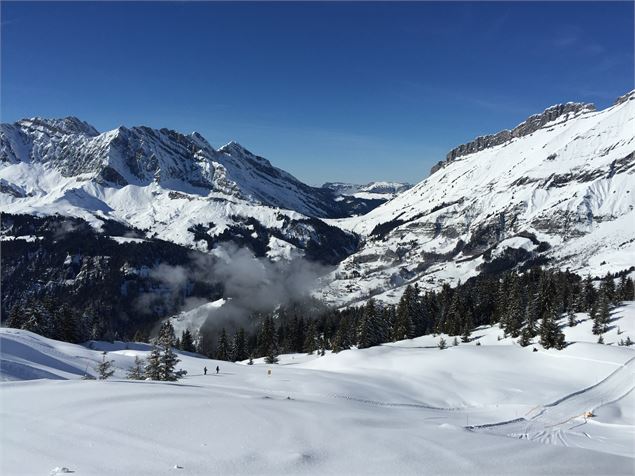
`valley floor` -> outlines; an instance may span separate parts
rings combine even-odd
[[[439,337],[428,336],[363,350],[351,350],[323,356],[284,355],[279,365],[228,363],[181,355],[181,365],[189,374],[177,383],[123,380],[135,355],[146,356],[149,348],[146,344],[93,343],[93,349],[46,339],[25,331],[0,328],[0,474],[7,475],[61,474],[64,467],[78,475],[343,474],[424,474],[537,475],[550,474],[627,475],[635,473],[635,349],[617,345],[617,339],[635,338],[635,302],[613,311],[611,329],[604,336],[606,344],[597,344],[586,315],[579,314],[580,325],[565,329],[569,346],[563,351],[523,348],[508,339],[497,340],[502,331],[496,326],[475,330],[472,342],[450,347],[442,352],[436,347]],[[118,368],[114,378],[105,382],[79,379],[100,360],[103,348]],[[590,411],[596,416],[584,419],[583,413]],[[203,366],[213,371],[204,377]],[[219,364],[220,374],[212,373]]]

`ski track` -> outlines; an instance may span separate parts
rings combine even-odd
[[[589,433],[578,429],[587,424],[588,420],[584,415],[586,411],[594,413],[600,408],[617,402],[629,395],[635,388],[635,357],[633,357],[601,381],[591,386],[572,393],[550,403],[531,409],[526,416],[540,408],[537,414],[529,418],[520,418],[496,423],[465,427],[471,431],[481,431],[492,434],[509,437],[536,441],[547,444],[566,446],[585,447],[572,441],[572,437],[581,435],[588,439],[593,439]]]

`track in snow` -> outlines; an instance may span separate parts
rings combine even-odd
[[[509,437],[537,441],[542,443],[559,445],[584,447],[584,439],[592,439],[587,423],[592,422],[592,417],[588,419],[584,416],[586,412],[593,412],[601,407],[615,403],[627,396],[635,389],[635,356],[625,363],[604,379],[594,385],[568,395],[549,404],[536,407],[528,412],[525,417],[504,422],[468,427],[469,430]]]

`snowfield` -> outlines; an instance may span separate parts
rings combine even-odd
[[[279,365],[219,362],[182,353],[180,366],[189,372],[179,383],[123,380],[135,356],[147,356],[148,344],[91,342],[83,346],[59,342],[20,330],[0,328],[1,473],[8,475],[62,474],[62,467],[78,475],[339,474],[539,474],[627,475],[635,472],[634,348],[616,345],[617,340],[635,337],[635,302],[614,310],[604,345],[596,343],[588,316],[580,313],[578,326],[564,329],[570,345],[564,351],[544,350],[538,345],[519,347],[496,326],[476,329],[471,342],[453,347],[451,338],[444,336],[450,346],[441,352],[436,346],[440,336],[426,336],[363,350],[354,349],[321,357],[298,354],[281,356]],[[80,380],[101,358],[101,350],[108,350],[108,357],[115,361],[116,375],[109,381]],[[585,419],[582,414],[591,411],[596,416]],[[206,377],[202,371],[205,365],[210,371]]]

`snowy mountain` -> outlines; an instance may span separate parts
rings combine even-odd
[[[241,245],[248,244],[260,254],[276,253],[282,240],[283,246],[295,250],[324,249],[324,261],[336,262],[355,249],[355,236],[324,224],[315,217],[346,217],[348,204],[338,201],[330,190],[311,187],[233,142],[216,150],[199,134],[184,135],[167,129],[156,130],[145,127],[120,128],[100,134],[91,126],[74,117],[56,120],[30,119],[2,125],[0,135],[0,203],[5,213],[72,216],[84,219],[99,230],[108,219],[142,231],[146,237],[159,238],[192,248],[209,249],[218,241],[234,239]]]
[[[339,304],[367,298],[370,294],[389,302],[397,300],[405,284],[417,282],[424,287],[454,284],[478,273],[498,271],[533,264],[545,264],[596,275],[631,268],[635,263],[635,93],[631,91],[606,110],[596,111],[591,105],[570,103],[551,107],[509,131],[479,138],[450,152],[446,160],[434,167],[430,177],[364,216],[329,222],[363,236],[361,249],[344,260],[329,278],[321,297]]]
[[[121,128],[103,133],[76,118],[49,120],[35,118],[0,126],[0,206],[3,213],[0,229],[2,244],[2,313],[5,317],[13,307],[25,306],[31,300],[52,299],[84,311],[92,319],[95,332],[134,332],[135,328],[149,328],[159,319],[179,310],[185,299],[215,300],[222,296],[222,279],[215,275],[215,262],[208,253],[219,245],[230,245],[273,261],[302,257],[332,266],[357,249],[358,236],[325,223],[319,217],[348,215],[350,203],[340,202],[332,191],[308,186],[233,142],[216,150],[199,134],[184,135],[167,129],[156,130],[145,127]],[[169,273],[184,276],[177,285],[165,282]],[[373,201],[353,200],[355,206]],[[171,272],[158,272],[163,265]]]
[[[0,160],[5,166],[25,164],[56,172],[66,179],[76,177],[109,187],[146,186],[157,184],[164,188],[193,195],[206,196],[213,193],[234,199],[243,199],[251,202],[295,211],[308,216],[325,217],[345,216],[345,213],[327,190],[308,186],[286,172],[271,165],[269,161],[250,152],[234,141],[216,150],[198,133],[186,135],[167,129],[156,130],[146,127],[120,128],[100,134],[91,126],[73,117],[62,119],[25,119],[12,124],[3,124],[0,135]],[[35,192],[29,188],[27,192]]]
[[[212,468],[223,474],[421,474],[422,469],[437,475],[506,475],[512,473],[527,476],[562,474],[595,475],[632,475],[635,420],[633,416],[635,353],[631,347],[614,345],[621,339],[635,338],[635,303],[630,302],[613,310],[611,331],[605,333],[605,344],[598,344],[588,315],[580,313],[576,327],[563,326],[569,346],[561,351],[519,346],[510,338],[502,338],[499,325],[478,327],[474,340],[440,351],[436,345],[440,336],[429,335],[366,349],[350,349],[338,353],[281,355],[279,365],[268,365],[256,358],[253,365],[205,359],[191,353],[179,353],[179,367],[189,372],[180,382],[124,380],[136,357],[147,359],[152,346],[134,342],[89,342],[82,346],[49,339],[24,330],[0,328],[1,447],[0,473],[15,475],[49,474],[116,475],[123,474],[150,475],[176,473],[207,476]],[[105,357],[114,365],[114,376],[107,380],[82,380],[83,375],[96,375],[95,367]],[[203,375],[203,368],[214,369],[219,365],[220,374]],[[138,457],[151,448],[152,458]]]
[[[337,195],[352,196],[362,198],[382,200],[388,200],[400,193],[412,187],[411,184],[400,182],[389,182],[382,181],[378,182],[373,182],[363,185],[338,182],[328,182],[323,184],[322,187],[334,191]]]

